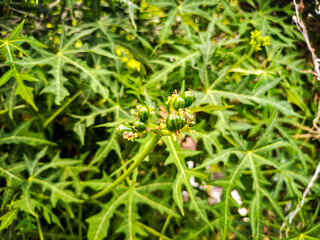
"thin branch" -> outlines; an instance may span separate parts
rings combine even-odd
[[[313,48],[312,48],[306,28],[303,22],[300,17],[299,12],[299,6],[296,2],[296,0],[292,0],[294,5],[296,14],[293,18],[296,24],[298,29],[302,34],[307,44],[309,50],[312,56],[314,67],[314,72],[310,70],[309,72],[316,76],[317,76],[317,80],[320,80],[320,59],[316,55]],[[289,224],[291,224],[296,215],[299,213],[303,206],[306,201],[306,198],[310,191],[320,172],[320,160],[315,171],[307,187],[303,193],[301,201],[299,202],[294,211],[289,212],[286,218]],[[314,139],[320,137],[320,129],[317,123],[320,118],[320,101],[318,107],[318,112],[316,116],[313,121],[313,126],[306,135],[308,138],[313,135],[315,135]],[[282,234],[283,230],[286,226],[284,221],[280,229],[280,239],[282,239]],[[288,237],[288,233],[291,227],[287,226],[286,232],[286,237]]]
[[[61,0],[56,0],[56,1],[48,5],[49,10],[50,9],[54,7],[59,4]]]
[[[320,103],[319,101],[318,108],[318,112],[316,118],[314,118],[313,122],[313,126],[318,132],[319,133],[320,133],[320,129],[317,124],[319,119],[320,119]]]
[[[305,26],[303,22],[300,17],[299,12],[299,6],[296,2],[296,0],[293,0],[293,5],[294,3],[296,15],[293,18],[296,24],[298,29],[302,34],[307,44],[309,50],[312,56],[314,67],[315,72],[317,77],[317,80],[320,80],[320,68],[319,70],[320,64],[320,59],[316,57],[315,51],[312,47],[310,42],[308,34]]]
[[[29,17],[30,17],[34,18],[39,19],[37,16],[31,13],[21,10],[11,7],[13,6],[8,6],[9,9],[13,11],[21,14],[26,15]]]
[[[306,200],[307,195],[310,191],[315,181],[320,173],[320,160],[313,175],[307,187],[303,193],[302,199],[301,200],[294,211],[290,212],[289,213],[286,218],[286,220],[287,218],[290,225],[291,223],[294,218],[301,209],[303,206]],[[319,139],[320,133],[320,129],[317,123],[320,118],[320,102],[319,100],[318,107],[318,111],[316,116],[313,121],[313,127],[309,129],[308,134],[306,134],[306,137],[310,138],[312,135],[314,140],[315,139]],[[286,225],[284,221],[280,229],[280,239],[282,239],[282,232]],[[286,237],[288,237],[288,232],[290,228],[291,227],[287,226],[286,233]]]
[[[300,211],[304,204],[306,200],[307,195],[310,191],[320,172],[320,161],[317,166],[316,170],[311,179],[308,185],[303,194],[302,199],[298,205],[297,206],[295,210],[288,215],[288,220],[291,225],[293,219],[299,211]]]
[[[287,219],[288,219],[289,224],[292,224],[292,222],[295,217],[299,212],[302,208],[305,202],[306,202],[306,198],[310,191],[319,174],[320,174],[320,161],[317,166],[316,170],[313,175],[307,187],[303,193],[302,199],[301,200],[297,206],[294,211],[290,212],[286,218]],[[287,224],[283,223],[280,229],[280,239],[282,239],[282,232],[286,225]],[[288,237],[288,232],[290,228],[288,227],[287,226],[286,233],[286,237]]]

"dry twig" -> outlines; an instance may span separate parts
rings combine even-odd
[[[299,12],[299,6],[296,2],[296,0],[293,0],[293,3],[295,7],[296,14],[293,18],[296,24],[298,29],[302,34],[307,44],[309,50],[312,56],[313,63],[314,65],[314,69],[318,80],[320,80],[320,59],[316,57],[315,51],[312,47],[310,42],[308,34],[305,26],[303,22],[300,17]]]
[[[315,72],[309,71],[316,76],[317,76],[317,80],[320,80],[320,72],[319,68],[320,60],[316,55],[311,45],[306,28],[304,24],[299,15],[299,6],[296,2],[296,0],[292,0],[294,5],[296,14],[293,18],[296,24],[298,29],[302,34],[307,44],[309,50],[312,56],[314,67]],[[302,198],[294,210],[289,213],[286,218],[291,225],[294,218],[301,209],[306,201],[306,198],[310,191],[320,172],[320,162],[319,162],[313,175],[307,187],[303,193]],[[313,121],[313,127],[309,129],[309,133],[305,135],[309,138],[314,135],[313,139],[318,139],[320,135],[320,129],[317,123],[320,118],[320,101],[318,107],[318,112],[316,116]],[[286,225],[287,224],[283,223],[280,229],[280,240],[282,237],[282,232]],[[287,226],[286,233],[286,237],[288,237],[288,233],[290,228],[291,227]],[[300,4],[302,4],[302,0],[301,0]]]

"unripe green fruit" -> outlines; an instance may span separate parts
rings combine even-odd
[[[133,124],[133,126],[137,129],[135,130],[142,131],[143,131],[147,129],[147,127],[144,122],[139,121],[135,121]]]
[[[188,107],[192,105],[195,100],[194,94],[190,91],[186,91],[183,95],[183,98],[185,102],[185,107]]]
[[[175,110],[180,110],[178,109],[184,108],[185,104],[185,100],[181,97],[176,97],[173,102],[173,105],[172,105]]]
[[[131,126],[132,125],[130,125],[126,123],[124,124],[120,124],[117,128],[116,130],[119,135],[122,136],[122,135],[125,131],[129,132],[133,132],[133,130]]]
[[[147,121],[150,117],[150,113],[148,109],[147,108],[143,106],[144,107],[141,107],[138,111],[138,116],[142,122],[143,122]]]
[[[167,118],[166,119],[165,124],[166,122],[167,129],[173,132],[179,131],[180,129],[184,127],[186,122],[186,118],[185,117],[172,113],[174,114],[169,114]]]

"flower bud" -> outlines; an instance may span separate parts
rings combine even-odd
[[[147,127],[144,122],[142,122],[138,120],[134,122],[133,125],[137,131],[143,131],[147,129]]]
[[[116,130],[119,135],[122,136],[122,135],[125,131],[130,132],[134,131],[133,130],[130,124],[126,123],[122,124],[120,124],[117,128]]]
[[[124,131],[122,135],[123,138],[129,140],[127,141],[132,141],[132,143],[134,139],[138,137],[137,133],[131,132],[133,131],[127,132],[129,131]]]

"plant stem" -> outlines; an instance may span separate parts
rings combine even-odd
[[[40,240],[44,240],[42,231],[40,223],[39,218],[37,215],[36,218],[38,229]]]
[[[12,109],[14,110],[21,109],[27,107],[24,105],[18,105],[20,106],[16,106]],[[0,110],[0,115],[4,114],[10,111],[6,108],[4,110]]]
[[[172,215],[168,215],[165,222],[163,227],[161,231],[161,235],[164,235],[167,229],[167,226],[168,228],[170,222],[172,218]],[[173,203],[172,208],[174,211],[175,209],[175,203]]]
[[[46,128],[50,122],[62,112],[67,106],[79,96],[82,92],[82,90],[80,90],[77,92],[70,98],[58,109],[46,120],[43,126],[45,127],[43,128]]]
[[[166,236],[161,233],[158,232],[152,228],[138,221],[137,224],[141,227],[143,228],[148,232],[153,235],[157,237],[161,237],[159,238],[165,240],[170,240],[172,239]]]
[[[123,181],[128,175],[132,173],[134,169],[136,169],[145,158],[153,149],[161,138],[162,135],[158,134],[155,134],[147,144],[144,149],[130,167],[117,179],[110,185],[108,187],[94,195],[93,194],[93,199],[101,197],[105,195],[110,192],[113,188]]]

